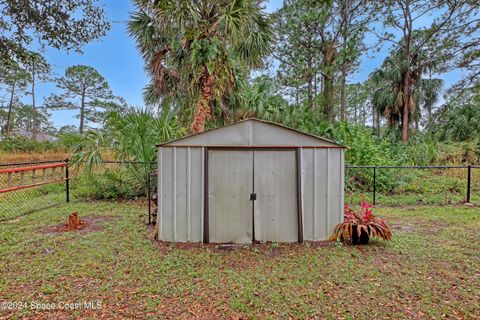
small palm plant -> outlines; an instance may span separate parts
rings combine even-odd
[[[361,204],[361,212],[357,212],[348,205],[345,205],[344,210],[344,222],[337,224],[333,234],[329,239],[334,241],[339,240],[345,241],[352,244],[367,244],[370,236],[381,238],[385,240],[391,240],[392,236],[392,232],[386,223],[384,219],[377,219],[373,213],[372,209],[372,205],[365,202],[363,193],[362,195]]]

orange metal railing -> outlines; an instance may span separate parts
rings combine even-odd
[[[21,167],[4,169],[0,169],[0,175],[7,175],[7,188],[0,189],[0,193],[5,193],[38,186],[48,184],[62,182],[68,180],[68,166],[67,162],[63,163],[57,163],[45,165],[32,166],[28,167]],[[51,176],[53,177],[56,168],[62,168],[62,176],[60,179],[56,179],[46,180],[46,170],[51,169],[52,171]],[[24,176],[26,172],[32,172],[32,175],[29,177],[34,181],[30,181],[33,183],[24,184]],[[14,175],[20,174],[20,180],[18,184],[14,183]],[[37,177],[35,173],[39,171],[43,173]],[[41,178],[41,182],[35,182],[36,178]]]

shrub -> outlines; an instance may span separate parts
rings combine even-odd
[[[345,205],[344,212],[344,222],[337,224],[335,228],[334,232],[330,238],[330,240],[341,240],[351,242],[355,237],[354,232],[359,239],[363,231],[365,233],[369,236],[379,237],[385,240],[391,240],[392,234],[390,229],[384,219],[378,219],[374,216],[371,205],[365,202],[363,194],[362,193],[361,208],[361,213],[357,212],[348,205]]]
[[[77,196],[80,197],[101,200],[134,199],[145,196],[146,192],[145,181],[142,177],[137,177],[133,171],[123,168],[108,168],[101,172],[83,172],[74,179],[73,189]]]

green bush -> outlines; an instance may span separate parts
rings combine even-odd
[[[407,184],[401,188],[399,188],[398,193],[430,194],[451,193],[464,193],[466,189],[466,183],[465,179],[462,180],[461,178],[441,176],[430,176],[423,179],[417,179]]]
[[[81,172],[73,181],[72,189],[76,197],[103,200],[134,199],[146,196],[146,191],[145,178],[137,176],[133,170],[113,168],[108,168],[101,172]]]

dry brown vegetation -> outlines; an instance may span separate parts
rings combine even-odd
[[[71,153],[67,151],[49,150],[48,151],[38,152],[0,152],[0,163],[8,163],[27,162],[31,161],[52,160],[57,160],[69,158],[71,155]]]

